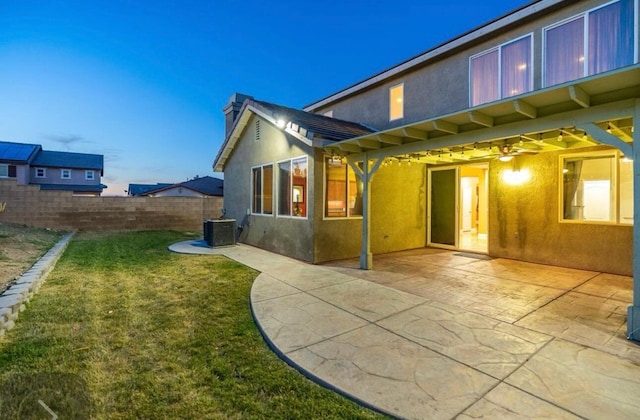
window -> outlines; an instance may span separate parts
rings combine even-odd
[[[61,169],[61,179],[71,179],[71,169]]]
[[[0,178],[4,178],[9,176],[9,165],[5,164],[0,164]]]
[[[278,215],[282,216],[307,217],[307,180],[308,170],[307,157],[305,156],[278,163]]]
[[[95,172],[92,170],[89,170],[85,171],[85,179],[88,180],[94,180],[95,178]]]
[[[611,70],[632,64],[634,59],[634,27],[633,0],[618,0],[602,7],[592,10],[544,30],[544,86],[550,86]]]
[[[562,220],[577,221],[608,222],[612,223],[629,224],[633,223],[633,163],[626,159],[620,159],[616,152],[576,156],[562,158],[562,174],[563,179],[562,198]]]
[[[35,168],[35,177],[38,178],[45,178],[46,176],[46,169],[44,168]]]
[[[394,86],[389,89],[389,119],[390,121],[398,119],[403,118],[403,84],[399,84]]]
[[[532,68],[532,35],[527,36],[472,57],[470,61],[471,107],[528,92],[533,89]]]
[[[333,110],[331,110],[324,112],[323,115],[327,117],[333,118]]]
[[[252,213],[269,215],[273,214],[273,165],[270,164],[252,168]]]
[[[351,167],[340,159],[335,159],[328,156],[325,160],[325,217],[339,217],[362,216],[362,182],[359,180]]]

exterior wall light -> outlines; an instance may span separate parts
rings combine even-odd
[[[503,171],[502,176],[504,182],[509,185],[520,185],[530,180],[531,176],[529,170],[525,169],[515,169],[513,170],[510,169]]]
[[[514,156],[512,155],[502,155],[497,159],[502,162],[508,162],[512,160]]]
[[[276,126],[279,128],[284,128],[286,124],[286,123],[283,119],[280,119],[276,120]]]

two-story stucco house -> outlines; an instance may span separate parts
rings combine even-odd
[[[40,145],[5,142],[0,142],[0,177],[15,178],[18,184],[24,185],[29,184],[39,185],[41,190],[56,190],[71,191],[77,195],[100,195],[105,187],[101,182],[104,170],[104,160],[103,155],[52,151],[44,151]]]
[[[634,258],[634,243],[640,248],[640,203],[640,183],[633,162],[640,158],[640,147],[634,147],[639,135],[633,128],[640,116],[639,13],[638,0],[538,0],[295,112],[236,94],[225,109],[228,134],[214,162],[214,169],[225,173],[225,204],[227,215],[240,221],[240,241],[315,263],[360,255],[361,268],[372,268],[372,254],[429,246],[486,253],[492,256],[634,276],[634,304],[629,308],[628,329],[631,337],[640,329],[640,256]],[[320,120],[338,135],[332,136],[312,126]]]

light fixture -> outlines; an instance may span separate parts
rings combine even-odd
[[[502,162],[508,162],[512,160],[514,156],[506,154],[502,154],[498,159]]]
[[[558,141],[563,141],[563,133],[561,128],[559,131],[559,134],[557,138]]]
[[[611,134],[611,125],[609,121],[607,124],[607,130],[606,128],[607,133]]]
[[[284,128],[286,124],[285,120],[281,119],[277,119],[276,122],[276,126],[280,128]]]

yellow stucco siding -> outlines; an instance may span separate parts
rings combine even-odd
[[[496,257],[504,257],[539,263],[584,269],[624,275],[632,275],[633,247],[633,226],[597,223],[561,222],[559,218],[559,206],[560,200],[559,185],[560,181],[559,168],[561,151],[530,156],[519,156],[514,159],[515,163],[492,162],[489,174],[490,183],[489,202],[489,254]],[[529,170],[530,180],[520,185],[509,185],[503,181],[504,172],[512,169],[514,164],[521,170]],[[606,147],[597,147],[583,150],[606,150]]]

